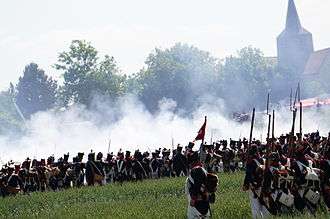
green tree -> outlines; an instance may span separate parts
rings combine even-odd
[[[57,81],[47,76],[43,70],[38,68],[38,64],[32,63],[26,66],[22,77],[19,78],[19,82],[16,86],[16,102],[25,117],[29,118],[33,114],[39,111],[47,110],[51,108],[56,104]]]
[[[97,70],[94,73],[90,75],[90,80],[92,84],[93,82],[93,87],[94,93],[99,94],[101,94],[109,97],[113,99],[114,101],[117,97],[121,96],[126,93],[126,77],[125,75],[121,76],[119,73],[119,70],[115,61],[113,57],[106,55],[103,61],[99,62]]]
[[[232,56],[225,58],[221,71],[218,84],[220,85],[219,96],[223,97],[229,105],[232,110],[245,111],[250,109],[255,106],[262,107],[265,105],[266,95],[270,91],[269,76],[273,73],[274,65],[270,61],[266,59],[260,50],[251,47],[247,47],[240,50],[237,56]]]
[[[125,84],[126,76],[121,76],[116,63],[113,57],[106,55],[103,61],[98,62],[99,59],[97,50],[88,42],[79,40],[75,40],[71,43],[69,51],[60,53],[58,61],[55,65],[55,69],[64,71],[63,78],[64,76],[64,84],[61,88],[61,95],[65,105],[72,103],[80,103],[89,106],[89,105],[93,99],[94,95],[99,94],[115,99],[124,93],[126,88]]]
[[[16,132],[21,130],[23,124],[15,108],[14,103],[14,98],[13,94],[10,89],[9,91],[4,91],[0,92],[0,135],[3,134],[7,134],[11,132]]]
[[[212,92],[217,72],[217,60],[211,56],[208,52],[202,51],[192,46],[179,43],[169,49],[162,50],[160,49],[155,49],[155,51],[149,55],[145,63],[146,63],[147,67],[139,72],[135,77],[139,85],[131,83],[140,90],[140,97],[150,111],[157,111],[159,101],[165,98],[173,99],[181,109],[192,110],[198,103],[197,99],[208,93]]]
[[[65,51],[59,54],[58,61],[55,65],[55,69],[64,71],[63,78],[64,76],[64,85],[61,89],[61,96],[63,99],[65,105],[66,105],[72,102],[76,102],[86,104],[89,102],[91,93],[92,85],[89,80],[89,76],[96,71],[97,65],[97,55],[98,53],[95,48],[85,41],[75,40],[71,43],[69,52]]]

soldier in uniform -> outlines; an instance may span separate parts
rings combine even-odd
[[[169,152],[171,151],[164,148],[162,151],[162,173],[161,175],[166,177],[170,177],[172,172],[172,162],[170,158],[169,157],[171,152]]]
[[[85,167],[83,163],[82,162],[84,154],[84,153],[79,152],[76,158],[76,163],[73,163],[73,167],[76,175],[76,186],[79,187],[83,186],[84,184],[84,169]]]
[[[291,179],[288,172],[280,163],[280,155],[276,152],[274,152],[269,155],[269,166],[265,170],[262,191],[263,199],[268,210],[272,215],[280,215],[283,213],[287,213],[292,210],[294,199],[289,190],[290,186],[289,181]]]
[[[95,162],[95,154],[94,152],[90,152],[88,155],[88,160],[86,164],[86,171],[85,173],[86,177],[86,181],[88,186],[92,186],[96,183],[95,174],[102,175],[96,167]],[[97,171],[99,172],[96,172]]]
[[[261,218],[268,217],[270,214],[264,204],[263,199],[261,195],[261,188],[263,180],[263,173],[264,163],[263,159],[259,156],[257,144],[252,144],[248,151],[248,158],[246,166],[246,172],[243,187],[243,191],[249,191],[250,202],[251,206],[252,214],[253,218]]]
[[[185,189],[188,201],[187,215],[188,219],[211,218],[210,203],[215,203],[215,194],[218,183],[218,179],[216,175],[207,173],[202,164],[199,160],[198,152],[191,152],[188,156],[188,161],[190,169],[190,172],[186,181]]]
[[[141,155],[143,156],[141,163],[146,175],[146,178],[150,178],[151,176],[151,170],[150,165],[149,152],[145,152]]]
[[[152,152],[152,157],[150,162],[151,176],[152,178],[157,179],[155,178],[160,178],[161,168],[161,164],[159,158],[159,154],[157,150],[154,152]]]
[[[322,171],[321,189],[323,194],[324,201],[326,205],[329,212],[330,212],[330,147],[327,147],[324,157],[325,158],[320,161],[320,168]]]
[[[181,176],[182,172],[186,177],[187,173],[187,158],[182,154],[182,150],[183,148],[179,145],[178,144],[177,149],[175,156],[173,158],[173,169],[177,177]]]
[[[132,161],[132,172],[135,180],[143,180],[141,179],[146,178],[146,173],[143,167],[142,163],[143,157],[142,153],[138,150],[136,150],[133,157],[131,163]]]
[[[105,174],[104,167],[105,165],[103,161],[103,155],[100,151],[97,155],[95,163],[96,168],[99,170],[100,174],[100,176],[101,184],[104,185],[105,185],[106,181],[105,183]],[[101,178],[103,178],[102,180]]]
[[[115,173],[116,177],[115,178],[119,183],[123,183],[126,177],[126,170],[124,157],[124,153],[120,150],[117,154],[117,158],[115,164]]]
[[[21,179],[18,174],[20,167],[20,165],[16,165],[14,166],[9,166],[8,169],[8,174],[7,187],[7,191],[9,195],[15,195],[19,193],[23,188],[23,183]]]
[[[292,164],[292,169],[294,172],[294,186],[292,192],[295,198],[294,202],[296,209],[302,212],[307,208],[311,214],[315,214],[318,202],[320,198],[319,191],[319,178],[315,170],[312,166],[312,162],[307,159],[305,155],[306,149],[305,145],[300,145],[295,152],[295,160]]]
[[[115,168],[115,164],[116,164],[114,159],[113,159],[114,157],[112,152],[110,153],[108,153],[106,159],[105,166],[106,182],[109,183],[113,182],[115,178],[115,174],[114,170]]]

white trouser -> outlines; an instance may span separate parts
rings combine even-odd
[[[190,219],[205,219],[210,218],[210,211],[209,209],[206,215],[202,215],[196,208],[190,205],[191,197],[189,193],[189,182],[188,184],[189,179],[187,177],[185,187],[185,193],[187,196],[188,205],[187,210],[187,218]]]
[[[187,214],[188,219],[206,219],[210,218],[210,211],[208,211],[206,215],[201,215],[201,214],[196,208],[191,206],[190,203],[188,203]]]
[[[250,190],[249,192],[250,204],[251,204],[252,216],[254,219],[261,218],[266,218],[270,216],[270,214],[266,207],[261,204],[258,199],[254,197],[254,193]]]

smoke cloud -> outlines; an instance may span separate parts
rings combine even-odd
[[[10,160],[21,161],[27,157],[41,159],[54,154],[56,159],[69,151],[71,160],[78,152],[87,153],[91,150],[105,154],[109,151],[116,154],[120,148],[133,151],[137,149],[143,151],[153,150],[164,147],[171,149],[173,140],[175,147],[179,143],[184,146],[193,140],[204,121],[204,116],[208,117],[205,141],[234,138],[233,139],[249,137],[250,121],[240,123],[233,121],[222,100],[209,97],[205,97],[202,104],[189,116],[178,109],[176,103],[170,99],[164,99],[159,102],[159,111],[155,114],[149,113],[138,99],[129,95],[115,102],[107,102],[100,97],[96,97],[92,108],[88,110],[80,105],[75,105],[65,110],[52,110],[35,114],[26,124],[27,128],[26,133],[22,136],[0,136],[0,162],[6,162]],[[329,130],[330,109],[323,108],[319,110],[315,109],[305,110],[303,118],[303,133],[319,130],[325,136]],[[292,114],[287,107],[276,107],[275,136],[290,132],[292,124]],[[257,112],[255,128],[253,138],[266,140],[267,129],[267,117],[264,112]],[[299,112],[296,121],[296,133],[299,128]]]

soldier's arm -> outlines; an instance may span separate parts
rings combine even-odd
[[[264,177],[264,179],[262,185],[262,192],[267,195],[268,194],[271,192],[271,188],[272,176],[270,172],[271,171],[266,171]]]
[[[248,162],[246,166],[246,169],[244,181],[244,187],[249,187],[251,182],[252,184],[253,182],[253,172],[254,172],[256,168],[255,165],[252,164],[255,162]]]

